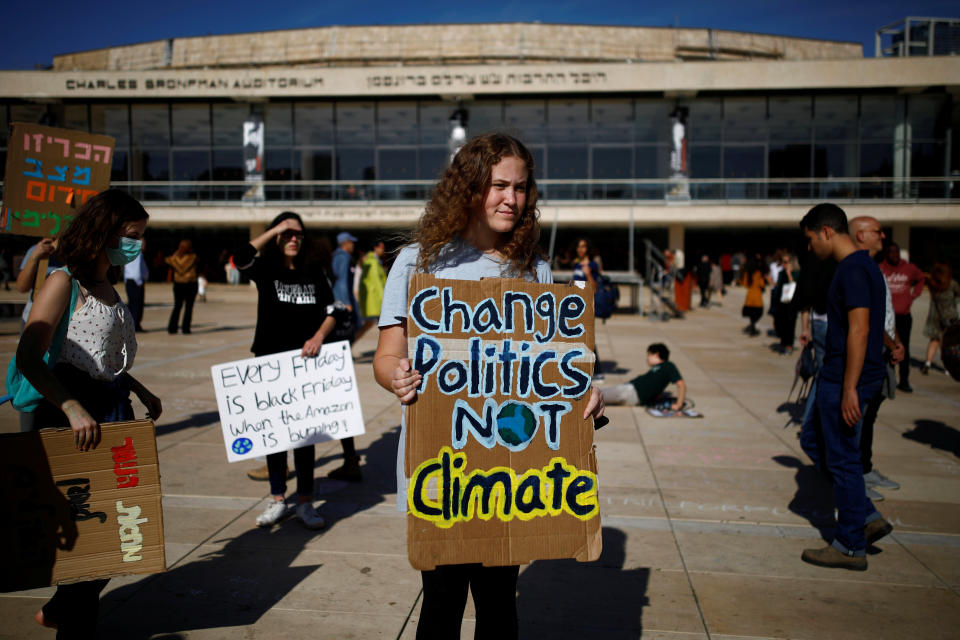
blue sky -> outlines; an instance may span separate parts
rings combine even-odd
[[[231,2],[204,0],[164,0],[146,3],[112,0],[86,2],[5,0],[0,3],[0,22],[6,31],[0,57],[0,70],[31,69],[36,65],[49,65],[56,54],[177,37],[337,25],[498,22],[576,23],[643,26],[705,27],[864,43],[864,55],[873,56],[874,30],[908,15],[927,17],[960,17],[960,7],[956,0],[915,1],[881,0],[782,2],[775,0],[743,0],[736,2],[677,0],[668,3],[609,0],[505,1],[490,5],[429,0],[407,3],[384,0],[354,0],[306,3],[235,0]]]

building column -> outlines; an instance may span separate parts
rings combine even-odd
[[[900,222],[892,224],[892,236],[891,240],[900,247],[902,260],[909,261],[910,255],[910,223]]]
[[[670,224],[668,227],[668,248],[677,252],[676,261],[678,268],[683,268],[685,265],[685,227],[681,224]]]

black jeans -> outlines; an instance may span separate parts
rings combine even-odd
[[[899,364],[899,374],[898,378],[899,384],[905,386],[909,384],[910,354],[909,350],[910,340],[910,335],[912,328],[912,315],[908,313],[901,315],[899,314],[895,315],[895,324],[897,333],[904,348],[904,358]]]
[[[416,635],[417,640],[444,640],[460,638],[460,630],[467,597],[468,587],[472,593],[476,611],[475,640],[515,640],[518,636],[518,624],[516,604],[516,589],[520,566],[486,567],[479,564],[441,565],[431,571],[422,571],[423,602]]]
[[[198,283],[196,281],[185,283],[174,283],[173,287],[174,295],[174,305],[168,325],[168,333],[176,333],[180,318],[181,307],[183,310],[182,330],[185,334],[191,332],[192,311],[198,288]]]
[[[298,496],[312,496],[314,488],[314,475],[315,453],[313,444],[294,449],[293,454]],[[269,454],[266,456],[270,486],[272,495],[285,495],[286,491],[287,463],[287,451],[282,451]]]
[[[868,403],[863,415],[860,440],[861,462],[864,474],[869,473],[873,469],[872,464],[872,449],[874,433],[874,425],[878,414],[879,408],[886,397],[879,391]]]

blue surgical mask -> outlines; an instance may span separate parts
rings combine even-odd
[[[133,261],[140,255],[142,244],[142,240],[125,237],[120,237],[118,248],[106,247],[108,259],[112,265],[119,266],[127,264]]]

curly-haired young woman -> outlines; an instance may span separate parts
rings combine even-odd
[[[421,377],[408,360],[406,319],[409,278],[416,272],[427,272],[442,278],[468,280],[496,277],[520,277],[545,284],[553,281],[549,265],[540,257],[536,183],[533,176],[534,164],[530,152],[517,140],[504,134],[489,134],[472,139],[461,148],[437,185],[408,246],[400,250],[386,283],[379,324],[380,334],[374,362],[376,382],[396,395],[403,406],[415,400]],[[424,596],[417,638],[458,638],[468,590],[472,592],[477,613],[475,638],[516,639],[518,631],[515,597],[519,566],[491,567],[474,564],[438,566],[435,570],[421,572]],[[406,424],[403,412],[401,446],[398,456],[398,508],[405,509],[406,481],[402,465]],[[604,412],[601,395],[593,387],[586,413],[599,417]]]

